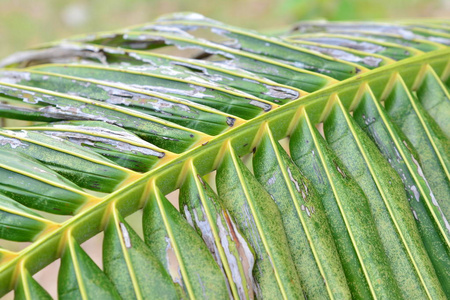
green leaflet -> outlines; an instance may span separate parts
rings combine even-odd
[[[80,44],[80,47],[97,47],[108,53],[106,59],[112,56],[115,59],[108,60],[110,65],[126,66],[129,62],[131,56],[137,60],[139,65],[145,62],[155,65],[169,65],[181,67],[190,71],[196,75],[201,77],[209,81],[233,88],[235,89],[272,102],[284,104],[291,100],[297,99],[301,93],[306,93],[292,87],[278,84],[265,78],[256,75],[250,72],[228,66],[210,61],[183,58],[183,57],[172,56],[151,52],[147,52],[129,49],[123,50],[126,55],[121,56],[114,54],[115,48],[108,47],[90,44]]]
[[[376,147],[363,131],[356,124],[345,110],[341,103],[338,99],[332,108],[329,116],[324,123],[324,132],[330,146],[335,152],[351,175],[359,185],[367,197],[378,232],[393,273],[401,292],[406,299],[446,299],[441,288],[433,267],[425,250],[408,204],[402,181],[395,171],[378,151]]]
[[[446,225],[446,220],[434,204],[432,198],[433,193],[422,173],[422,168],[418,161],[417,153],[411,144],[403,134],[393,123],[388,117],[381,105],[374,97],[369,88],[364,95],[353,115],[354,119],[358,124],[372,139],[381,153],[399,175],[404,186],[410,207],[420,233],[422,240],[435,269],[444,291],[448,294],[450,285],[450,251],[448,241],[450,234],[449,229]]]
[[[53,138],[37,132],[23,130],[14,132],[7,130],[0,130],[0,149],[11,150],[22,153],[34,158],[65,177],[81,187],[102,192],[112,192],[125,181],[132,173],[127,170],[117,166],[103,157],[93,152],[58,138]]]
[[[72,42],[64,42],[64,48],[72,48],[74,52],[73,57],[74,62],[78,61],[77,56],[77,50],[101,52],[104,55],[100,59],[112,67],[132,70],[134,66],[139,66],[134,69],[142,72],[155,73],[158,69],[154,66],[165,66],[164,70],[159,70],[160,74],[172,75],[176,73],[186,79],[190,78],[203,79],[218,84],[224,87],[230,87],[246,93],[271,102],[284,104],[291,100],[297,99],[300,94],[305,94],[305,92],[289,86],[277,84],[277,83],[247,71],[227,65],[222,64],[209,61],[185,58],[153,52],[146,52],[141,50],[127,49],[119,49],[102,45]],[[52,48],[44,48],[40,50],[45,52],[45,49],[57,49],[62,46],[58,43],[52,43],[47,46]],[[98,57],[82,57],[92,63],[98,63]],[[120,39],[120,46],[125,46],[126,40]],[[141,65],[146,65],[145,69]]]
[[[282,223],[280,213],[273,200],[236,155],[229,144],[227,151],[217,171],[216,182],[219,195],[223,201],[225,207],[235,219],[238,227],[253,248],[256,256],[253,274],[258,288],[255,296],[273,299],[281,298],[288,299],[294,299],[303,298],[300,280],[294,265],[289,247]]]
[[[20,279],[15,289],[14,300],[30,300],[35,299],[50,300],[52,299],[48,292],[34,280],[26,269],[22,269],[20,273]]]
[[[173,280],[183,288],[189,298],[203,298],[228,299],[228,292],[223,274],[202,240],[195,231],[165,197],[161,193],[154,185],[154,190],[147,202],[144,208],[143,221],[144,237],[147,244],[166,269],[170,272]]]
[[[337,59],[354,63],[357,63],[365,68],[372,69],[391,63],[392,61],[386,57],[380,55],[369,53],[364,52],[342,47],[333,46],[325,45],[318,43],[314,43],[303,41],[298,41],[294,39],[289,39],[289,37],[286,41],[295,45],[333,57]]]
[[[438,154],[438,157],[443,167],[448,179],[450,180],[450,141],[442,130],[436,122],[417,101],[417,97],[416,99],[415,96],[413,100],[417,106],[416,105],[416,110],[419,117],[424,123],[424,127],[430,137],[432,141],[433,146]],[[450,213],[450,210],[447,209],[447,213]]]
[[[394,87],[385,100],[385,107],[389,116],[396,125],[405,135],[417,151],[423,171],[418,171],[420,176],[426,178],[426,184],[430,186],[432,192],[430,195],[433,204],[437,209],[441,215],[441,219],[444,220],[448,232],[450,228],[448,221],[450,217],[450,202],[444,199],[450,199],[450,186],[448,169],[450,165],[447,165],[449,159],[448,152],[450,149],[446,146],[450,142],[438,127],[423,123],[430,120],[426,112],[407,90],[402,80],[397,77]]]
[[[58,297],[61,299],[121,299],[116,289],[112,283],[102,271],[83,250],[78,244],[72,236],[68,236],[66,248],[61,258],[61,265],[58,276]]]
[[[31,210],[10,198],[0,194],[0,238],[3,239],[22,242],[27,241],[34,241],[36,237],[50,227],[56,224],[41,217]]]
[[[232,127],[236,121],[236,117],[230,116],[209,108],[200,106],[196,106],[191,102],[184,101],[181,99],[164,95],[156,92],[143,92],[142,90],[129,88],[120,86],[117,82],[113,84],[108,82],[86,78],[81,78],[70,76],[59,75],[46,72],[42,72],[31,69],[26,72],[18,71],[11,71],[0,73],[3,77],[3,80],[11,80],[17,78],[19,83],[23,85],[64,93],[97,100],[131,109],[146,114],[156,117],[196,130],[212,135],[216,135]]]
[[[207,106],[245,119],[249,119],[272,109],[273,104],[269,102],[230,88],[226,88],[218,84],[207,81],[193,74],[185,79],[180,76],[175,76],[183,73],[170,69],[160,75],[154,73],[155,67],[143,67],[136,70],[131,67],[127,68],[120,68],[106,67],[99,65],[67,64],[69,65],[47,65],[35,67],[35,70],[69,76],[96,80],[110,85],[106,89],[114,92],[110,86],[128,86],[135,90],[137,89],[145,91],[162,93],[181,98],[202,105],[205,111]],[[129,98],[118,102],[133,104]]]
[[[450,112],[450,98],[449,91],[443,84],[433,69],[428,65],[423,80],[415,92],[420,103],[423,107],[438,125],[448,138],[450,138],[450,120],[449,116]]]
[[[401,295],[388,264],[365,195],[335,154],[330,150],[316,129],[312,126],[306,113],[300,117],[298,128],[291,134],[290,151],[294,162],[299,168],[311,181],[320,196],[326,212],[341,260],[353,298],[359,299],[378,298],[400,299]]]
[[[430,33],[416,28],[409,28],[402,25],[382,24],[366,25],[346,23],[345,22],[337,23],[299,22],[294,29],[303,32],[323,32],[368,38],[381,41],[405,46],[415,48],[421,51],[427,52],[439,49],[442,46],[432,41],[437,39],[436,35],[441,35],[440,33],[436,32],[430,35],[434,37],[429,38]],[[443,38],[439,41],[445,43],[449,43],[450,40]]]
[[[134,31],[132,32],[127,32],[123,39],[130,41],[151,42],[163,40],[166,45],[175,45],[179,48],[184,49],[200,49],[208,53],[219,55],[231,61],[231,65],[251,72],[284,85],[288,85],[310,92],[315,91],[335,81],[325,75],[316,74],[288,64],[258,55],[235,49],[200,39],[196,39],[189,35],[168,33],[164,32]]]
[[[291,39],[295,39],[297,41],[301,41],[314,42],[318,44],[332,45],[366,52],[367,53],[374,53],[396,60],[400,60],[408,58],[418,54],[418,51],[413,48],[403,47],[397,44],[384,42],[377,40],[360,37],[344,35],[345,34],[340,34],[318,33],[319,34],[299,35],[294,34],[288,37]]]
[[[10,127],[11,130],[22,130],[26,129],[28,132],[35,131],[43,133],[47,135],[67,140],[74,144],[80,145],[105,157],[109,160],[123,167],[128,168],[134,171],[143,172],[147,171],[163,160],[172,159],[174,154],[159,148],[141,139],[132,133],[117,126],[102,122],[96,121],[67,121],[65,122],[56,122],[48,124],[25,127]]]
[[[406,25],[414,29],[423,29],[434,32],[435,33],[445,33],[449,34],[450,32],[449,28],[449,24],[445,25],[445,21],[442,22],[438,20],[428,20],[428,21],[421,24],[419,22],[412,20],[404,20],[399,23],[402,25]]]
[[[429,41],[418,39],[412,40],[409,38],[405,38],[400,35],[390,34],[374,34],[370,32],[363,32],[359,33],[353,33],[349,35],[356,36],[376,40],[389,43],[396,44],[416,49],[420,51],[427,52],[433,51],[441,48],[441,45]]]
[[[43,165],[25,156],[17,154],[12,155],[13,152],[0,150],[0,192],[20,203],[28,207],[57,214],[73,214],[89,200],[90,196],[82,191],[79,187]]]
[[[410,48],[416,49],[420,51],[427,52],[439,49],[440,45],[429,42],[428,41],[420,40],[411,41],[410,39],[403,38],[398,35],[393,35],[373,34],[369,32],[352,33],[342,32],[337,32],[335,33],[358,37],[388,43],[399,45]]]
[[[208,28],[214,33],[232,39],[221,44],[248,52],[280,60],[286,63],[300,68],[327,75],[336,79],[341,80],[351,77],[362,70],[353,65],[347,64],[341,61],[334,60],[316,53],[311,52],[301,48],[290,45],[274,37],[269,37],[247,30],[224,24],[195,13],[178,13],[160,17],[154,24],[150,24],[136,30],[158,30],[160,25],[166,32],[168,27],[174,30],[179,29],[190,32],[199,28]]]
[[[111,279],[123,299],[177,299],[177,292],[173,283],[169,275],[148,247],[126,222],[115,208],[112,213],[106,229],[103,244],[103,262],[106,275]]]
[[[180,127],[176,125],[153,118],[147,115],[124,108],[109,104],[87,99],[21,85],[8,83],[2,83],[0,86],[0,96],[5,96],[17,100],[22,100],[26,103],[35,104],[36,107],[34,113],[38,113],[41,116],[56,119],[72,119],[97,120],[117,125],[126,128],[140,136],[144,139],[153,143],[158,146],[177,152],[181,152],[194,144],[203,138],[203,134]]]
[[[273,138],[271,131],[267,128],[253,159],[253,165],[255,176],[274,200],[280,210],[281,215],[294,262],[300,277],[307,299],[350,299],[351,295],[345,277],[322,204],[309,180],[304,177],[281,146]]]
[[[254,255],[247,242],[239,231],[233,219],[223,207],[221,201],[211,188],[200,176],[193,166],[180,190],[180,208],[181,212],[187,220],[196,230],[201,236],[220,267],[227,277],[230,291],[234,299],[253,299],[255,286],[253,281],[252,272],[254,264]]]
[[[20,106],[15,103],[9,103],[4,100],[12,100],[6,96],[0,96],[1,101],[0,104],[0,115],[2,118],[6,118],[18,120],[30,120],[40,122],[49,122],[61,120],[55,116],[46,116],[41,112],[38,109],[34,108]],[[18,99],[13,99],[14,101]]]

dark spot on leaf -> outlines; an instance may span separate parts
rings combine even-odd
[[[201,174],[197,174],[197,176],[204,189],[206,190],[206,185],[204,181],[202,179],[200,175]]]
[[[234,126],[235,120],[234,118],[228,117],[227,116],[227,121],[226,121],[227,123],[230,127]]]
[[[205,59],[211,56],[212,54],[205,52],[203,52],[193,57],[195,59]]]

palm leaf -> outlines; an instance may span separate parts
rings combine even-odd
[[[394,23],[354,22],[302,22],[276,35],[265,35],[212,20],[195,13],[167,15],[153,22],[116,31],[80,36],[39,46],[3,60],[0,76],[0,115],[8,124],[0,132],[0,296],[13,290],[17,299],[50,298],[50,294],[31,276],[58,258],[62,260],[57,281],[59,298],[238,298],[243,299],[266,298],[359,299],[380,298],[445,299],[450,296],[450,94],[450,23],[429,21]],[[79,245],[100,232],[104,232],[101,268]],[[143,231],[128,216],[141,210]],[[18,125],[10,119],[27,121],[29,125]],[[179,189],[179,197],[166,196]],[[29,242],[22,250],[16,242]]]

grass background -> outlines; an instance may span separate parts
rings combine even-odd
[[[10,54],[41,43],[81,33],[114,29],[130,25],[147,22],[162,14],[178,11],[194,11],[231,24],[257,29],[273,29],[289,25],[298,20],[307,19],[349,20],[384,19],[396,20],[404,18],[431,17],[439,17],[444,18],[450,16],[450,0],[290,0],[80,0],[76,1],[68,0],[0,0],[0,58]]]

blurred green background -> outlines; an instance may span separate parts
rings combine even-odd
[[[290,0],[109,0],[0,0],[0,58],[12,53],[40,43],[57,39],[80,33],[113,29],[149,21],[162,14],[179,11],[194,11],[231,24],[260,29],[280,28],[301,19],[314,19],[323,18],[331,20],[382,19],[397,19],[417,17],[438,17],[445,18],[450,16],[450,0]]]

